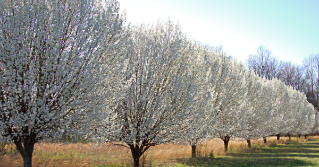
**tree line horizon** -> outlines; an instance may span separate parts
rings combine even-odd
[[[301,65],[294,64],[289,61],[282,61],[277,57],[272,55],[272,52],[264,46],[262,45],[257,48],[257,53],[249,55],[249,57],[246,61],[246,65],[249,69],[253,69],[259,76],[268,79],[272,79],[276,77],[278,78],[287,85],[291,86],[298,90],[306,95],[309,103],[313,104],[315,108],[318,108],[319,95],[319,54],[311,54],[305,57]]]

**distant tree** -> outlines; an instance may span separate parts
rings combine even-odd
[[[296,71],[296,67],[289,62],[284,62],[281,69],[280,68],[279,75],[279,79],[287,85],[295,87],[295,79]]]
[[[271,108],[270,113],[270,118],[269,116],[265,124],[264,130],[265,129],[269,135],[277,135],[277,140],[279,140],[279,136],[281,132],[282,134],[282,129],[286,127],[287,125],[287,121],[290,121],[285,118],[286,114],[286,111],[289,107],[289,97],[287,93],[287,86],[281,82],[278,78],[275,78],[271,80],[268,80],[265,82],[268,93],[267,96],[269,97],[270,103],[269,102]]]
[[[281,81],[287,85],[291,86],[295,89],[300,91],[301,92],[306,93],[307,86],[306,85],[306,79],[305,77],[303,68],[300,66],[291,64],[290,62],[282,62],[282,65],[279,71],[279,75],[278,77]]]
[[[315,108],[318,108],[318,103],[316,99],[316,97],[314,93],[310,91],[308,91],[306,95],[307,99],[308,102],[312,104]]]
[[[272,56],[272,55],[271,51],[267,49],[263,46],[259,46],[258,50],[257,48],[257,53],[255,54],[250,55],[248,59],[247,60],[246,64],[248,67],[248,68],[252,70],[253,69],[257,74],[259,76],[266,79],[270,80],[274,78],[279,76],[279,71],[281,64],[281,63],[276,57]]]
[[[118,1],[108,1],[104,4],[94,0],[84,0],[78,1],[68,0],[62,1],[24,0],[0,0],[0,129],[1,139],[13,142],[21,155],[25,166],[31,166],[34,144],[41,140],[58,140],[67,130],[69,134],[78,135],[85,133],[87,125],[107,102],[106,98],[113,99],[116,92],[120,87],[114,83],[122,82],[113,76],[119,77],[116,72],[120,69],[123,54],[120,49],[125,41],[122,35],[124,19],[119,14]],[[102,84],[104,88],[100,89]]]
[[[307,91],[306,77],[304,73],[304,68],[302,66],[296,65],[295,68],[296,69],[295,72],[294,87],[297,91],[298,89],[299,91],[304,93],[305,95]]]
[[[319,60],[319,54],[315,54],[317,55],[310,55],[304,59],[303,63],[305,76],[306,76],[307,91],[309,91],[315,94],[316,100],[318,104],[319,98]]]

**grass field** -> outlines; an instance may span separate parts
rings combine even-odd
[[[198,148],[198,158],[191,158],[191,147],[187,145],[162,145],[156,146],[148,150],[141,158],[141,166],[174,166],[178,167],[195,166],[272,166],[319,166],[319,137],[310,137],[306,141],[302,136],[297,143],[296,137],[292,137],[292,142],[288,142],[288,138],[282,136],[279,142],[275,137],[268,137],[268,145],[264,145],[262,140],[252,141],[252,148],[247,148],[246,141],[231,140],[229,144],[229,150],[226,154],[223,150],[223,142],[219,139],[214,139],[202,144]],[[34,166],[46,166],[48,167],[59,166],[63,167],[70,166],[132,166],[132,160],[130,150],[124,147],[111,145],[79,144],[42,143],[41,143],[36,145],[32,161]],[[23,162],[22,158],[13,146],[7,145],[5,153],[0,156],[0,166],[22,166]]]

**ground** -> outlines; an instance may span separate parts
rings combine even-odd
[[[252,148],[248,148],[246,142],[242,140],[232,140],[229,144],[229,150],[226,154],[223,150],[223,142],[219,139],[214,139],[202,144],[198,145],[198,158],[191,158],[191,147],[187,145],[160,145],[152,148],[145,153],[141,158],[141,166],[173,166],[177,167],[196,166],[256,166],[264,167],[277,166],[319,166],[319,137],[311,137],[306,141],[302,136],[301,138],[293,137],[290,143],[287,138],[283,137],[278,141],[273,137],[268,137],[268,142],[266,146],[262,140],[252,141]],[[36,145],[33,158],[33,166],[84,166],[132,166],[132,160],[130,150],[124,147],[107,144],[102,145],[77,143],[72,144],[52,143],[41,143]],[[7,145],[5,151],[0,157],[0,166],[22,166],[22,158],[12,145]]]

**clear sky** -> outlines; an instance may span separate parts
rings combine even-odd
[[[319,53],[319,0],[119,0],[121,11],[126,10],[127,14],[127,21],[134,25],[142,23],[153,23],[159,20],[165,20],[169,18],[176,23],[178,22],[182,27],[184,33],[186,33],[188,38],[193,39],[212,46],[217,46],[222,45],[224,50],[234,57],[243,62],[252,54],[256,53],[257,48],[261,45],[272,51],[273,55],[282,60],[301,65],[304,58],[311,54],[315,54]]]

